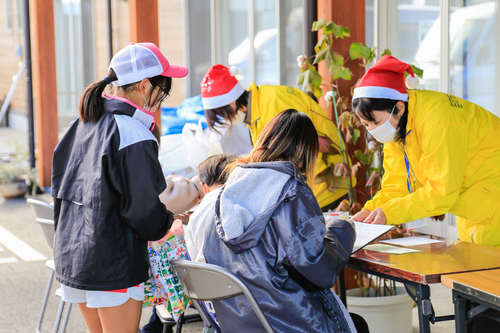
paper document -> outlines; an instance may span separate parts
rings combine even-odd
[[[388,225],[372,224],[360,222],[354,222],[356,229],[356,238],[352,254],[370,243],[374,240],[386,233],[394,228],[394,225]]]
[[[412,249],[401,247],[383,244],[369,244],[362,249],[367,250],[385,253],[397,255],[402,254],[417,252],[421,252],[421,250]]]
[[[404,246],[414,246],[428,244],[442,242],[442,240],[438,240],[434,239],[419,237],[405,237],[403,238],[385,240],[380,241],[387,244],[399,245]]]

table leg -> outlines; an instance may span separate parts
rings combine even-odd
[[[419,328],[421,333],[430,333],[430,318],[433,317],[431,301],[430,300],[430,287],[427,285],[418,284],[416,292],[417,292],[417,302],[419,322]]]
[[[338,295],[341,300],[346,308],[347,308],[346,293],[345,278],[344,271],[342,268],[342,271],[338,274],[337,279],[338,291]]]
[[[467,316],[466,299],[460,297],[456,291],[453,291],[453,299],[455,310],[455,322],[456,332],[459,333],[467,333]]]

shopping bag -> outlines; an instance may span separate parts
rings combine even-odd
[[[158,241],[152,241],[148,242],[148,250],[150,265],[149,273],[150,279],[145,282],[145,295],[143,307],[157,306],[163,303],[173,318],[177,321],[179,317],[191,303],[190,299],[184,294],[182,286],[175,272],[174,268],[170,266],[169,262],[174,259],[189,260],[189,257],[185,243],[183,234],[169,232],[165,237]]]
[[[185,124],[182,131],[183,139],[187,155],[187,160],[190,167],[195,170],[201,162],[203,162],[208,157],[218,154],[222,154],[223,150],[220,141],[221,137],[215,132],[209,130],[205,131],[202,127],[202,121],[200,118],[198,125],[189,123]]]

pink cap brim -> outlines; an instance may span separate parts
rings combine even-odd
[[[171,64],[167,67],[167,69],[160,75],[175,78],[181,78],[185,77],[188,73],[189,72],[188,67]]]

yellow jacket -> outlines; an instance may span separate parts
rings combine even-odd
[[[289,109],[293,109],[306,113],[312,121],[319,135],[328,136],[339,148],[340,144],[337,127],[333,121],[329,118],[327,113],[318,104],[302,91],[292,87],[286,86],[280,86],[262,85],[257,87],[253,82],[248,89],[251,93],[251,100],[249,104],[250,115],[251,117],[249,126],[253,145],[255,143],[259,134],[265,126],[274,116],[283,111]],[[317,184],[312,188],[320,206],[323,207],[331,203],[347,194],[347,189],[343,177],[341,187],[335,193],[328,191],[326,183]],[[316,175],[324,170],[327,166],[322,160],[322,153],[319,153],[316,169]],[[329,161],[335,164],[342,163],[342,155],[328,155]]]
[[[401,144],[391,143],[384,145],[384,174],[381,190],[363,207],[371,211],[378,207],[382,208],[387,218],[388,224],[398,224],[412,221],[420,218],[439,215],[448,212],[457,216],[458,235],[461,240],[498,247],[500,242],[500,119],[486,110],[479,106],[454,96],[432,91],[416,90],[409,92],[407,135],[405,150],[416,180],[410,175],[414,193],[409,194],[406,183],[407,173]]]

